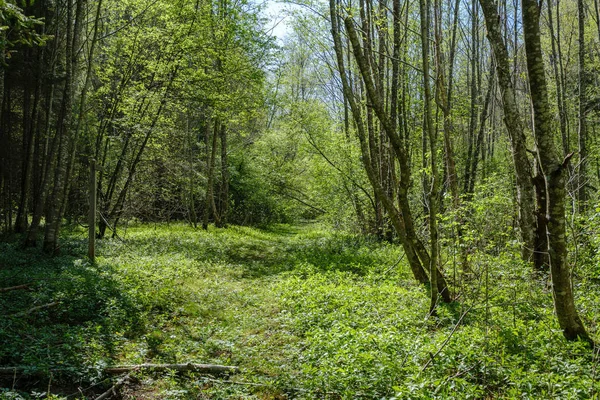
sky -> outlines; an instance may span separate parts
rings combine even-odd
[[[272,30],[271,34],[277,37],[279,42],[282,42],[285,36],[290,29],[288,22],[290,17],[286,11],[287,5],[282,2],[275,0],[266,0],[267,5],[264,13],[270,20],[266,27]]]

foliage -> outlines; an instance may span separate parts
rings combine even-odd
[[[289,211],[289,206],[277,197],[270,180],[266,179],[262,168],[265,164],[257,157],[264,157],[265,153],[261,154],[253,147],[250,155],[242,153],[232,158],[231,185],[232,221],[245,225],[254,225],[291,222],[292,215]]]
[[[34,398],[32,390],[45,391],[49,384],[62,400],[69,383],[77,382],[83,388],[96,381],[98,390],[109,385],[100,371],[107,365],[149,362],[193,362],[238,365],[243,371],[229,381],[192,374],[184,376],[138,373],[143,386],[136,389],[170,399],[207,398],[380,398],[591,398],[600,388],[595,372],[597,360],[581,343],[567,343],[556,332],[546,275],[533,277],[515,256],[512,246],[472,257],[475,279],[454,281],[453,286],[463,300],[440,308],[438,317],[424,318],[428,305],[424,288],[410,281],[411,273],[398,246],[314,225],[298,226],[276,225],[263,229],[232,226],[226,229],[195,230],[180,224],[130,225],[124,239],[102,239],[96,265],[76,256],[84,251],[83,231],[73,230],[64,244],[62,257],[48,258],[10,243],[1,244],[0,280],[7,285],[30,283],[33,290],[0,293],[0,307],[5,318],[0,322],[0,364],[31,366],[30,374],[41,373],[43,380],[19,378],[20,392],[4,390],[0,398]],[[583,316],[592,329],[597,325],[597,279],[578,281]],[[19,317],[19,312],[56,301],[58,305]]]
[[[4,0],[0,0],[0,51],[1,57],[0,62],[2,67],[6,66],[6,60],[11,58],[12,54],[17,51],[15,47],[22,45],[32,46],[37,45],[44,45],[50,37],[44,34],[40,34],[35,28],[43,25],[43,19],[27,16],[23,13],[23,9],[19,7],[11,1]]]

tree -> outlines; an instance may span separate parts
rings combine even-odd
[[[408,199],[408,189],[410,185],[410,173],[406,145],[398,133],[396,119],[391,120],[385,109],[386,102],[382,96],[383,76],[374,73],[371,60],[370,38],[363,38],[363,45],[361,45],[352,17],[345,17],[344,24],[351,46],[351,51],[359,70],[361,86],[370,105],[365,113],[367,117],[366,124],[363,115],[363,111],[356,100],[356,95],[349,83],[338,21],[339,17],[337,3],[332,0],[329,5],[332,24],[332,32],[337,60],[337,65],[343,88],[344,96],[350,107],[361,146],[363,164],[376,195],[385,208],[405,251],[415,278],[422,283],[431,281],[437,284],[431,290],[437,290],[443,297],[445,302],[451,300],[449,291],[445,279],[434,263],[435,278],[427,277],[423,265],[431,266],[431,257],[416,233]],[[376,151],[377,146],[370,131],[374,128],[370,122],[369,111],[371,107],[380,124],[380,128],[389,142],[399,166],[399,180],[397,189],[398,208],[384,185],[386,177],[376,167],[375,158],[381,155]],[[398,4],[394,11],[394,29],[398,29],[400,22],[400,9]],[[363,11],[362,23],[367,23],[368,15]],[[396,82],[397,76],[392,76],[391,82]],[[392,98],[397,97],[399,93],[391,93]],[[378,77],[378,82],[374,82],[373,77]],[[363,27],[363,35],[368,32]],[[394,46],[400,45],[396,40]],[[398,74],[398,68],[393,70]]]
[[[522,250],[522,257],[525,261],[529,261],[545,250],[545,246],[538,244],[545,235],[542,227],[538,230],[536,225],[534,195],[532,179],[533,175],[532,166],[527,154],[527,142],[525,134],[525,127],[516,102],[516,96],[509,61],[508,51],[501,32],[499,15],[494,0],[480,0],[486,23],[488,39],[493,50],[504,114],[504,121],[511,143],[511,151],[516,178],[517,198],[519,227],[523,243]],[[536,266],[541,267],[542,261],[535,261]]]
[[[587,94],[586,82],[587,78],[585,61],[586,57],[585,34],[585,6],[583,0],[577,0],[578,7],[578,73],[578,120],[579,124],[578,129],[579,160],[578,181],[578,191],[577,195],[579,203],[580,210],[585,212],[585,205],[587,201],[587,165],[588,161],[587,140],[587,124],[586,120]]]
[[[439,247],[437,222],[439,181],[437,165],[437,139],[432,114],[432,98],[429,75],[429,56],[430,48],[429,44],[430,8],[430,2],[427,0],[420,0],[420,13],[421,33],[424,100],[425,115],[424,122],[424,129],[427,133],[430,149],[431,184],[430,191],[428,195],[430,247],[431,251],[430,258],[429,274],[431,282],[431,293],[430,314],[435,314],[437,302],[437,285],[438,255]]]
[[[592,343],[578,314],[575,306],[572,288],[570,270],[567,259],[565,208],[566,196],[566,170],[571,154],[561,160],[555,147],[545,73],[541,48],[539,19],[541,10],[540,6],[536,0],[522,0],[523,25],[527,64],[528,80],[533,108],[534,128],[534,134],[538,151],[537,155],[546,185],[547,201],[547,236],[555,309],[558,321],[565,337],[570,341],[579,338]]]

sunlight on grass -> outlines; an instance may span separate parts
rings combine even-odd
[[[348,234],[335,233],[318,225],[276,226],[264,230],[244,227],[202,231],[180,224],[129,227],[124,241],[113,239],[100,241],[96,265],[67,254],[57,258],[47,258],[4,244],[0,257],[1,275],[8,285],[25,280],[36,286],[33,291],[0,296],[0,305],[6,317],[0,327],[2,365],[35,365],[38,372],[54,374],[52,384],[57,390],[75,381],[106,387],[102,370],[106,365],[149,363],[210,363],[240,366],[241,372],[229,381],[192,373],[185,375],[137,373],[142,384],[136,390],[163,399],[382,398],[585,398],[598,388],[591,357],[579,344],[567,343],[557,333],[547,287],[534,281],[510,255],[482,256],[472,264],[480,279],[461,283],[462,301],[441,307],[437,318],[427,318],[428,298],[425,288],[414,283],[399,247]],[[12,317],[29,304],[45,304],[56,300],[60,304],[24,319]],[[66,248],[75,253],[83,244],[74,230]],[[22,386],[26,391],[34,381],[25,379]],[[487,267],[487,284],[482,280]]]

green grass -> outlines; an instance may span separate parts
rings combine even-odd
[[[438,317],[427,319],[428,299],[425,289],[414,283],[399,247],[348,234],[335,233],[319,225],[277,226],[266,229],[235,227],[205,231],[174,225],[130,226],[123,241],[110,239],[99,242],[95,265],[78,256],[87,250],[83,232],[73,231],[64,241],[61,257],[46,258],[34,250],[23,251],[15,244],[0,244],[0,287],[31,283],[32,290],[0,293],[0,366],[31,366],[27,375],[0,378],[0,398],[31,398],[50,387],[56,398],[90,398],[111,386],[102,370],[105,366],[118,364],[194,362],[238,365],[242,372],[228,379],[190,374],[136,373],[137,381],[124,390],[125,398],[186,399],[301,399],[404,398],[408,399],[523,398],[598,398],[597,358],[581,344],[565,342],[552,315],[551,298],[545,279],[535,278],[510,253],[480,256],[472,261],[477,279],[454,283],[461,295],[459,303],[441,306]],[[599,304],[597,282],[577,283],[578,304],[588,325],[595,334]],[[54,302],[59,304],[19,316],[26,309]],[[450,263],[445,266],[450,280],[455,275]],[[85,387],[96,386],[78,395],[77,386]]]

